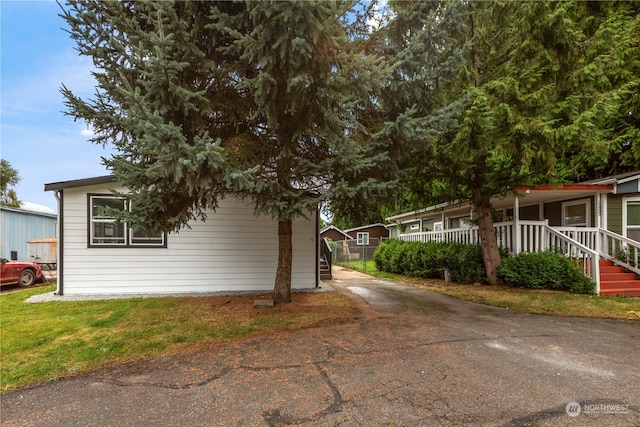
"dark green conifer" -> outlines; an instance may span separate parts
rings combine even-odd
[[[372,102],[369,97],[386,78],[378,58],[366,50],[355,29],[357,10],[351,2],[247,1],[194,2],[182,1],[107,2],[99,1],[69,1],[64,14],[81,54],[91,57],[96,67],[97,90],[93,100],[82,100],[63,87],[70,115],[89,122],[96,131],[94,143],[113,144],[118,152],[104,162],[131,192],[132,208],[129,220],[157,230],[177,230],[194,218],[204,218],[204,209],[214,208],[223,197],[241,197],[254,203],[256,213],[268,214],[278,221],[280,250],[273,298],[278,302],[290,302],[293,218],[307,215],[325,200],[346,197],[365,188],[374,193],[381,184],[377,180],[359,181],[380,163],[372,155],[367,131],[360,122],[359,109]]]

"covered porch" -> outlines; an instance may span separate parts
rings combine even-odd
[[[548,186],[519,188],[516,194],[492,200],[494,211],[494,223],[498,244],[513,254],[541,251],[557,247],[582,267],[584,272],[596,284],[596,292],[600,295],[640,295],[640,281],[636,280],[635,274],[640,275],[640,243],[634,233],[624,233],[626,227],[615,216],[619,213],[620,199],[614,192],[614,184],[606,183],[572,185],[554,189]],[[479,243],[478,227],[474,225],[474,214],[468,201],[438,205],[389,218],[392,237],[407,241],[448,241],[473,244]],[[607,276],[611,270],[607,264],[616,266],[616,273],[633,274],[625,276]]]

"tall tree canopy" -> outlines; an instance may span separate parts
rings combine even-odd
[[[177,230],[191,220],[204,217],[204,209],[215,209],[220,199],[232,194],[255,202],[256,213],[272,214],[279,224],[279,259],[273,297],[277,302],[290,301],[292,244],[292,219],[307,214],[326,199],[343,199],[365,190],[373,194],[385,188],[373,172],[386,157],[383,149],[373,153],[369,134],[361,122],[362,112],[377,108],[371,97],[386,78],[379,59],[367,51],[358,31],[364,9],[350,2],[246,1],[227,2],[135,1],[114,2],[71,0],[63,13],[81,54],[93,58],[98,86],[93,100],[82,100],[63,87],[70,115],[89,122],[97,132],[92,142],[114,145],[118,153],[104,162],[130,191],[132,211],[127,219],[155,230]]]
[[[14,168],[11,165],[7,160],[1,158],[0,163],[0,205],[5,206],[19,208],[21,207],[21,203],[17,196],[16,190],[12,188],[20,182],[20,177],[18,171]]]
[[[576,5],[576,23],[579,41],[578,48],[572,59],[572,66],[563,82],[562,89],[566,95],[558,105],[561,122],[561,135],[566,141],[567,150],[562,154],[569,159],[560,172],[569,180],[588,179],[609,175],[624,171],[640,169],[640,42],[640,2],[581,2]]]
[[[564,179],[574,179],[585,170],[615,168],[617,164],[638,167],[637,91],[638,83],[638,6],[621,3],[597,4],[574,2],[550,2],[470,1],[402,2],[391,2],[396,16],[388,28],[387,44],[390,54],[399,65],[386,93],[384,106],[395,126],[389,127],[389,137],[400,142],[406,155],[405,182],[410,189],[408,201],[421,200],[423,205],[470,198],[481,239],[485,265],[490,283],[498,283],[496,270],[500,262],[492,218],[491,197],[513,191],[520,185],[542,183],[559,183]]]

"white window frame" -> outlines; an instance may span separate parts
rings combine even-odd
[[[443,221],[437,221],[433,223],[433,230],[436,231],[442,231],[443,229]]]
[[[629,237],[627,232],[629,228],[640,229],[640,225],[636,225],[630,226],[628,224],[627,212],[627,208],[628,202],[636,202],[640,203],[640,197],[624,197],[622,205],[622,233],[623,237]]]
[[[415,224],[411,224],[409,228],[411,232],[412,231],[419,230],[420,228],[420,223],[413,223]]]
[[[357,245],[364,246],[368,246],[369,244],[369,232],[357,232]]]
[[[591,201],[590,197],[585,199],[582,199],[564,202],[561,204],[562,226],[575,227],[589,227],[591,223]],[[576,206],[579,205],[585,205],[585,217],[586,223],[582,224],[566,224],[566,209],[569,207]]]
[[[89,195],[89,202],[88,223],[89,227],[89,246],[103,247],[108,246],[115,246],[122,247],[127,245],[127,235],[126,224],[124,225],[121,240],[117,241],[104,241],[110,238],[108,235],[97,237],[95,231],[95,224],[103,224],[105,225],[112,224],[114,228],[119,227],[121,223],[112,217],[94,215],[93,206],[94,208],[94,200],[99,199],[122,200],[124,203],[124,209],[126,209],[126,199],[115,197],[111,195]]]
[[[463,216],[459,217],[454,217],[449,219],[449,223],[450,225],[453,221],[457,221],[458,225],[457,229],[470,229],[474,224],[470,216]]]
[[[129,210],[131,207],[131,202],[127,199],[108,194],[88,194],[88,248],[109,247],[134,247],[139,248],[143,247],[148,248],[166,248],[166,233],[160,233],[160,240],[156,237],[147,239],[141,243],[139,240],[144,240],[144,237],[134,237],[134,228],[130,226],[127,222],[121,222],[112,217],[96,218],[93,213],[94,199],[114,199],[123,201],[123,208]],[[107,224],[111,223],[115,226],[122,224],[124,231],[122,241],[116,242],[100,242],[96,240],[105,239],[95,236],[95,223],[102,223]]]

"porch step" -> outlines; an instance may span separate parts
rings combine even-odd
[[[613,264],[613,262],[601,260],[599,265],[600,267],[600,296],[640,296],[640,281],[634,273],[625,272],[624,268]]]
[[[613,265],[612,261],[600,261],[600,273],[602,274],[623,273],[624,273],[624,268],[619,266]],[[612,263],[610,264],[602,264],[606,262],[607,263]]]
[[[320,279],[323,280],[331,280],[332,276],[331,267],[330,267],[328,262],[324,259],[320,259]]]

